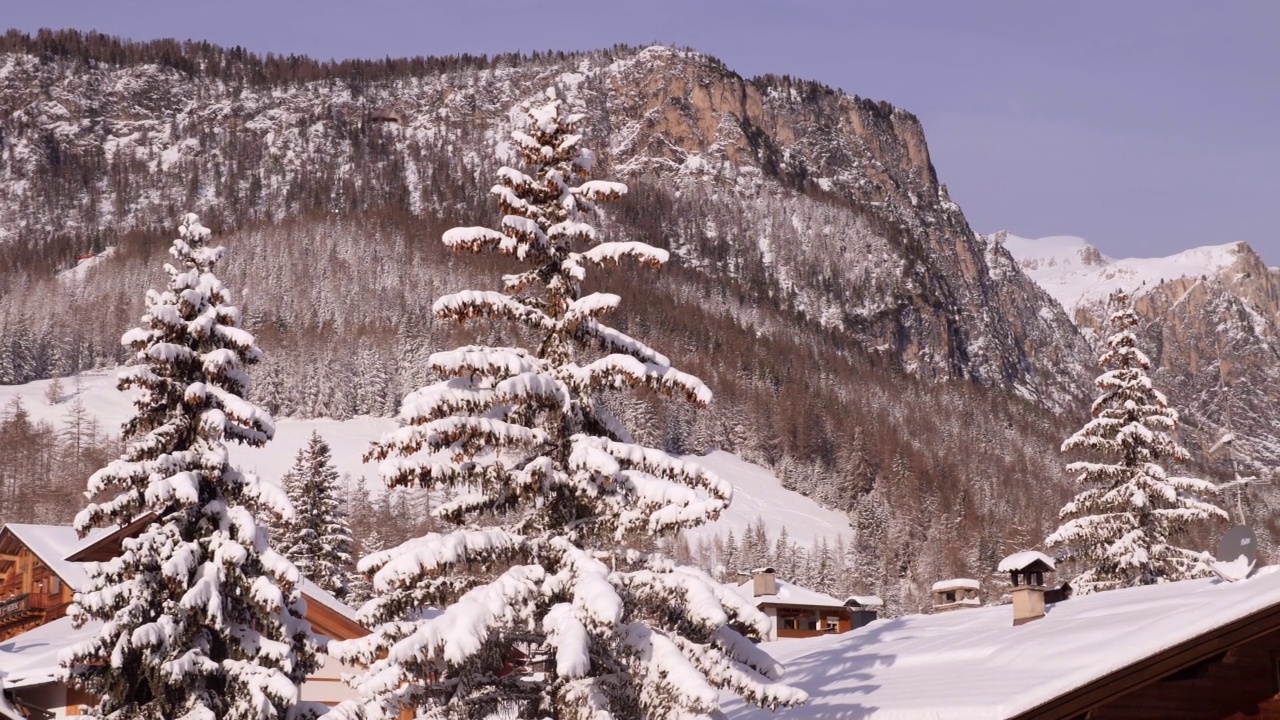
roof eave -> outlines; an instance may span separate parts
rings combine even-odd
[[[1173,673],[1209,659],[1225,651],[1280,629],[1280,603],[1277,603],[1114,671],[1015,715],[1009,716],[1009,720],[1071,720],[1111,700],[1151,684]]]

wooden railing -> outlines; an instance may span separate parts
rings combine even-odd
[[[34,615],[42,614],[55,603],[56,599],[44,594],[24,594],[0,600],[0,624],[21,620]]]

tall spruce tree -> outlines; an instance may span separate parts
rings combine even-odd
[[[1077,590],[1109,589],[1186,578],[1195,574],[1200,554],[1172,544],[1191,524],[1216,518],[1227,520],[1226,512],[1202,498],[1217,493],[1214,484],[1200,479],[1168,476],[1161,462],[1184,462],[1189,455],[1171,436],[1179,416],[1149,378],[1150,359],[1138,348],[1134,329],[1139,322],[1126,293],[1116,293],[1111,299],[1110,336],[1098,363],[1106,370],[1095,382],[1102,393],[1092,406],[1093,419],[1063,443],[1062,452],[1083,451],[1093,456],[1092,460],[1073,462],[1067,466],[1085,488],[1061,510],[1062,525],[1045,540],[1048,546],[1059,549],[1060,556],[1075,563],[1081,572],[1076,582]]]
[[[263,518],[288,519],[293,512],[281,488],[231,467],[226,441],[262,447],[275,433],[271,416],[244,399],[249,381],[244,368],[262,357],[253,337],[239,327],[240,318],[227,290],[212,272],[224,249],[207,245],[211,233],[191,213],[184,218],[170,252],[176,262],[165,266],[170,282],[164,292],[148,291],[142,325],[125,333],[121,341],[135,352],[132,366],[120,372],[119,389],[136,391],[135,415],[123,425],[124,454],[90,477],[86,495],[93,501],[74,519],[78,532],[124,523],[149,513],[156,517],[138,536],[124,540],[121,556],[88,566],[88,584],[77,593],[69,612],[77,628],[95,620],[103,625],[93,638],[73,646],[62,658],[70,684],[100,699],[92,711],[95,717],[200,720],[269,720],[309,716],[299,705],[298,685],[317,663],[313,637],[304,616],[297,568],[271,549]]]
[[[283,525],[276,545],[278,552],[290,560],[304,576],[339,599],[346,599],[348,592],[348,569],[352,561],[352,534],[337,494],[338,472],[332,463],[330,446],[314,430],[306,446],[298,452],[294,464],[283,478],[283,484],[295,512],[294,519]]]
[[[511,133],[525,170],[503,167],[493,192],[505,214],[499,230],[457,227],[443,235],[446,246],[471,251],[497,250],[532,267],[504,277],[505,292],[467,291],[439,298],[433,309],[441,319],[493,318],[514,321],[536,342],[535,348],[470,346],[430,356],[430,369],[447,379],[408,394],[401,409],[404,425],[372,448],[387,483],[451,490],[456,497],[433,511],[456,529],[427,535],[363,559],[359,567],[374,573],[375,598],[361,610],[375,629],[369,637],[333,645],[335,656],[368,667],[354,682],[363,699],[338,706],[338,718],[392,718],[407,710],[419,717],[481,718],[500,710],[520,717],[570,719],[701,717],[717,714],[721,687],[768,707],[799,704],[805,695],[776,681],[782,669],[735,628],[759,638],[769,630],[769,620],[751,604],[698,570],[634,548],[644,536],[670,535],[714,518],[729,502],[732,486],[696,465],[639,444],[600,405],[606,389],[644,388],[704,406],[712,395],[698,379],[672,368],[666,356],[600,321],[620,304],[618,295],[580,290],[589,268],[630,258],[653,267],[667,261],[667,252],[636,242],[597,242],[596,230],[586,222],[598,202],[620,198],[627,188],[619,183],[582,180],[593,164],[576,127],[582,116],[566,113],[552,91],[546,103],[527,108],[528,130]]]

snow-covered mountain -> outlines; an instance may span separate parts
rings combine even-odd
[[[1280,269],[1269,267],[1247,243],[1239,242],[1194,248],[1167,257],[1112,259],[1081,238],[1063,236],[1030,239],[1000,231],[989,238],[1009,251],[1026,273],[1059,302],[1088,338],[1099,338],[1106,318],[1105,303],[1112,292],[1120,288],[1133,294],[1137,311],[1149,321],[1143,329],[1145,348],[1158,369],[1155,378],[1167,391],[1191,428],[1198,431],[1197,441],[1203,451],[1230,428],[1238,438],[1237,451],[1260,471],[1268,471],[1280,458],[1280,390]]]
[[[1121,289],[1136,295],[1145,295],[1166,282],[1186,278],[1198,279],[1215,278],[1242,263],[1248,265],[1260,262],[1255,252],[1244,242],[1194,248],[1167,257],[1116,259],[1106,256],[1082,238],[1071,236],[1052,236],[1035,239],[1024,238],[1003,231],[993,234],[992,239],[1008,250],[1026,274],[1054,297],[1073,318],[1079,310],[1091,312],[1106,302],[1112,292]]]
[[[1024,274],[1004,248],[974,233],[936,174],[920,120],[905,110],[788,77],[743,78],[706,54],[658,47],[484,58],[433,58],[325,64],[302,58],[261,58],[204,44],[131,44],[100,36],[52,34],[25,42],[15,33],[0,42],[0,384],[112,365],[122,359],[119,336],[141,314],[143,290],[155,286],[174,217],[188,209],[198,212],[230,252],[220,269],[268,357],[255,371],[254,397],[282,421],[388,415],[423,381],[426,355],[475,338],[431,317],[430,302],[444,292],[495,286],[501,264],[445,253],[438,240],[448,227],[495,222],[498,212],[488,194],[520,104],[551,85],[586,114],[584,144],[598,151],[599,177],[628,182],[628,198],[611,208],[599,229],[612,240],[641,240],[670,250],[675,259],[653,283],[618,273],[600,278],[624,300],[617,321],[705,380],[717,397],[705,414],[624,403],[617,413],[649,443],[683,455],[719,446],[759,465],[823,508],[851,515],[864,590],[897,595],[904,606],[941,576],[975,575],[1045,532],[1069,486],[1056,451],[1085,395],[1089,346],[1056,302]],[[76,267],[79,258],[111,246],[111,256]]]
[[[660,46],[481,63],[442,63],[437,73],[411,68],[367,81],[370,72],[312,80],[265,81],[263,68],[245,57],[205,46],[186,65],[169,58],[119,65],[17,52],[0,53],[0,106],[13,109],[0,118],[0,240],[29,247],[53,243],[68,265],[85,250],[99,250],[130,230],[167,226],[178,209],[192,209],[220,228],[315,212],[349,212],[392,205],[420,217],[457,204],[457,195],[432,186],[458,174],[489,176],[520,103],[553,84],[588,116],[589,139],[609,170],[634,183],[656,184],[683,217],[659,234],[691,267],[758,279],[778,301],[927,379],[967,378],[991,386],[1012,386],[1046,404],[1062,408],[1076,400],[1077,369],[1069,359],[1080,342],[1062,315],[1022,313],[1040,291],[1023,277],[993,278],[985,242],[973,233],[935,174],[922,126],[908,111],[838,92],[815,83],[775,77],[744,79],[709,56]],[[1065,354],[1040,352],[1049,346],[1069,349]]]

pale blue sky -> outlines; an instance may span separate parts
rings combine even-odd
[[[1113,256],[1166,254],[1197,245],[1247,240],[1271,263],[1280,263],[1280,186],[1274,170],[1280,163],[1280,1],[1088,0],[1073,2],[921,0],[862,2],[715,0],[616,2],[541,0],[414,2],[407,0],[161,2],[157,0],[0,0],[0,24],[30,31],[43,26],[93,29],[137,39],[172,37],[327,58],[547,49],[583,49],[654,41],[689,46],[718,57],[744,76],[771,72],[808,78],[909,109],[922,117],[939,176],[979,232],[1007,229],[1022,235],[1074,234],[1084,236]]]

